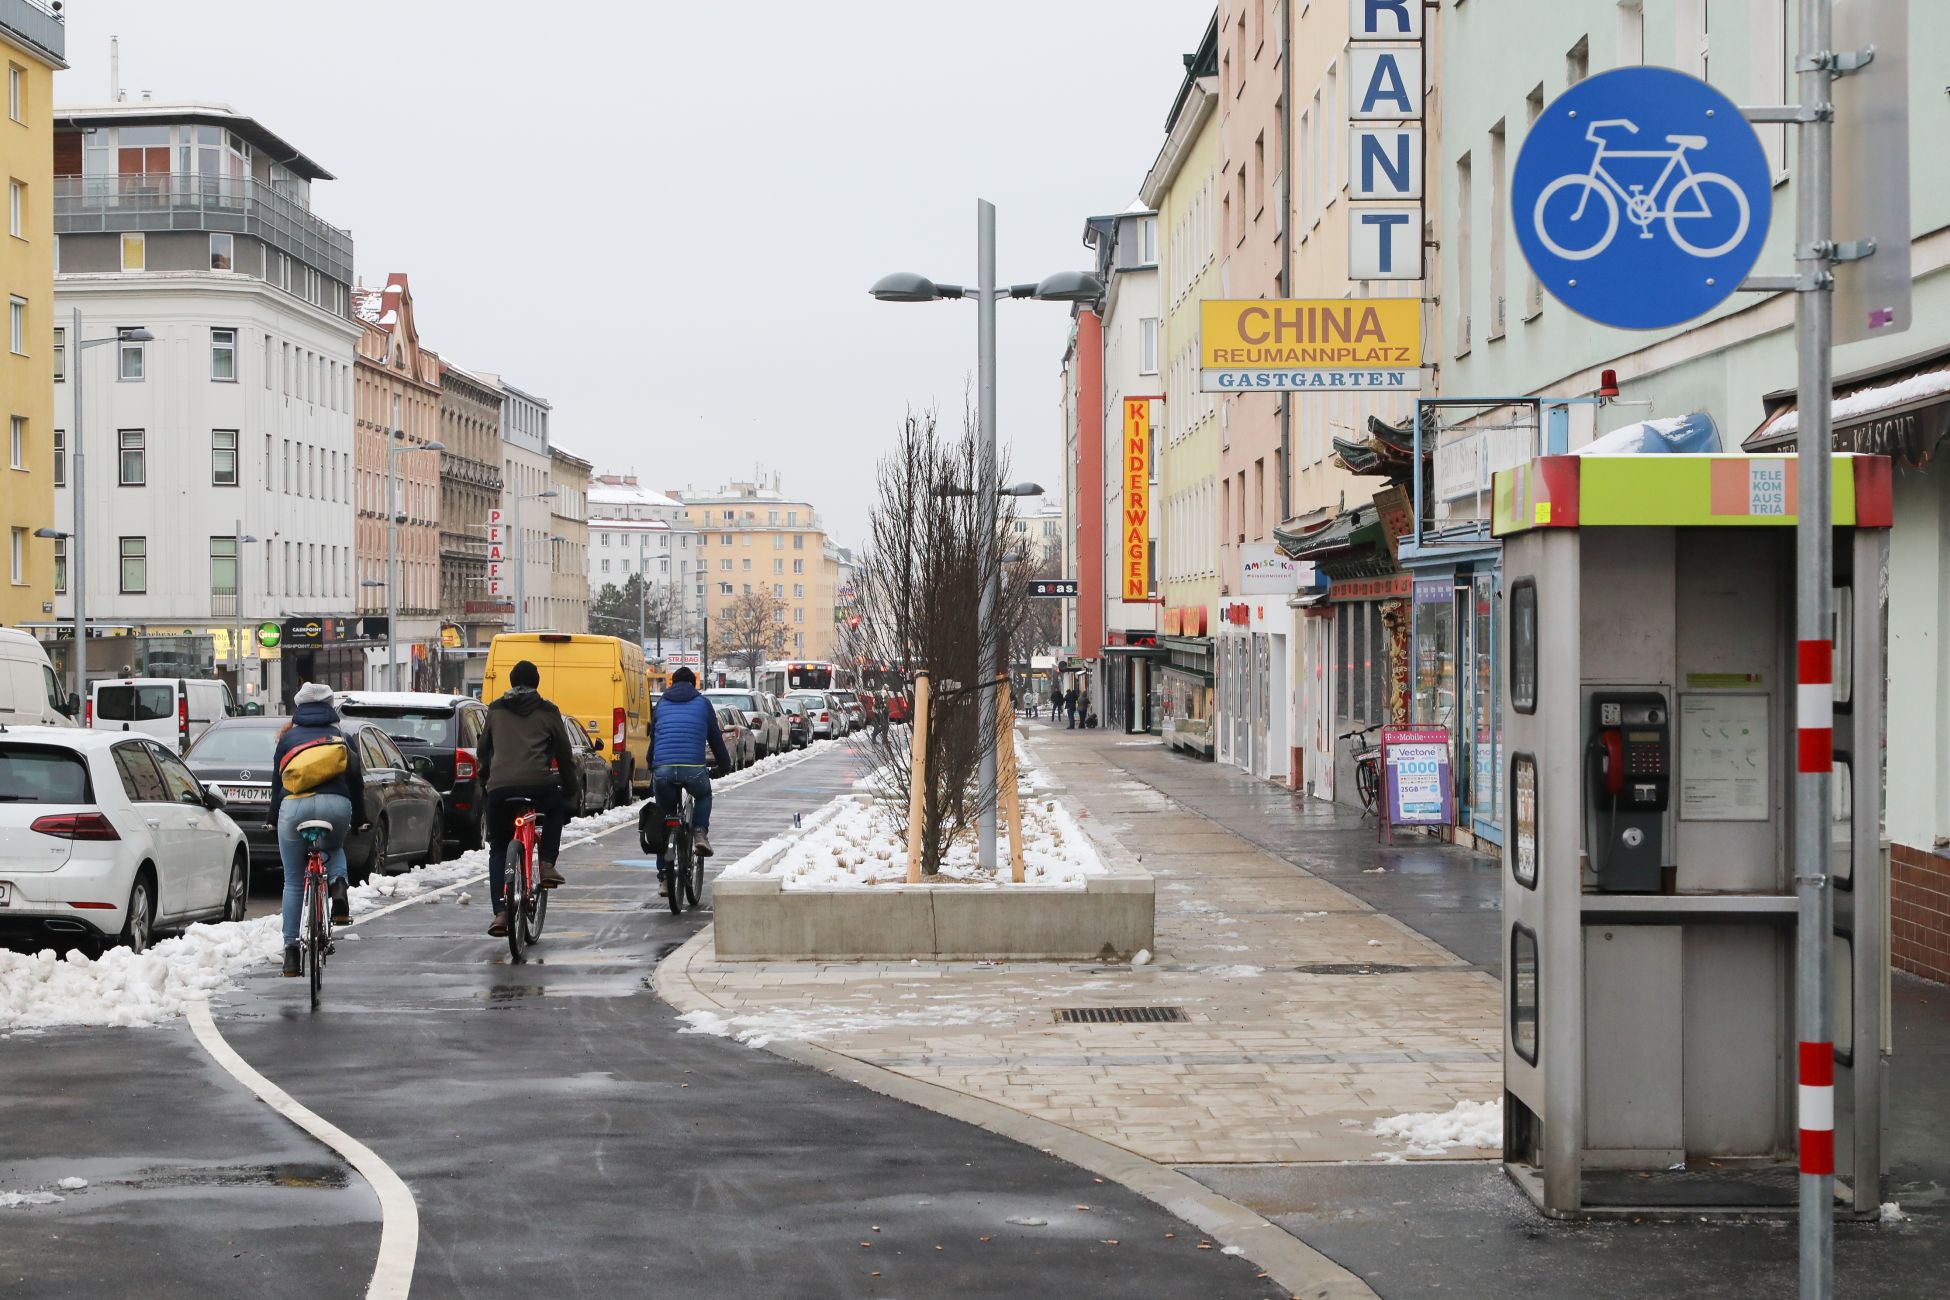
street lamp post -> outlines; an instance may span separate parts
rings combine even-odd
[[[244,580],[245,550],[246,544],[255,544],[260,538],[244,533],[241,518],[234,522],[234,539],[235,561],[234,600],[235,636],[233,647],[236,663],[236,675],[238,698],[235,702],[237,707],[242,707],[245,690],[245,674],[247,666],[244,637],[245,631]]]
[[[878,300],[888,302],[920,302],[946,298],[976,297],[978,309],[978,451],[982,461],[980,484],[975,488],[983,500],[983,521],[992,545],[996,543],[996,502],[1003,493],[997,486],[996,379],[995,304],[1002,298],[1033,298],[1046,301],[1091,302],[1103,297],[1103,285],[1093,274],[1061,271],[1037,283],[998,287],[995,278],[995,207],[990,201],[977,199],[978,282],[975,288],[937,283],[915,273],[894,273],[880,279],[868,292]],[[1000,566],[991,562],[980,600],[979,620],[984,631],[980,667],[982,683],[993,682],[1003,657],[993,625],[1000,598]],[[997,818],[994,799],[984,798],[978,833],[978,863],[991,869],[996,863]],[[981,755],[979,782],[984,794],[994,791],[996,780],[996,749],[991,745]]]
[[[531,494],[522,494],[518,489],[513,498],[513,525],[515,536],[516,594],[517,609],[515,632],[526,631],[527,614],[525,592],[526,581],[525,562],[525,534],[521,517],[521,502],[528,500],[553,499],[559,495],[557,490],[552,488]]]
[[[397,468],[397,456],[408,453],[444,451],[444,443],[436,439],[418,447],[405,445],[405,430],[399,426],[400,399],[396,394],[393,403],[393,419],[387,451],[387,577],[385,583],[387,598],[387,689],[399,690],[397,651],[399,599],[398,568],[398,526],[405,518]]]
[[[64,535],[53,529],[37,529],[36,536],[46,538],[66,537],[70,541],[69,582],[73,602],[74,656],[72,667],[73,691],[78,707],[86,694],[86,515],[85,466],[86,428],[84,423],[85,367],[83,359],[87,348],[125,341],[143,343],[154,340],[154,334],[145,328],[120,330],[113,336],[96,339],[83,339],[80,308],[72,310],[67,353],[72,359],[73,440],[71,471],[72,512],[71,531]]]

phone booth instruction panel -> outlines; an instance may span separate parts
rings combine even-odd
[[[1546,457],[1495,475],[1494,530],[1503,543],[1501,734],[1505,959],[1505,1166],[1550,1215],[1791,1208],[1796,1197],[1793,820],[1795,754],[1794,515],[1796,465],[1792,457],[1711,455]],[[1851,754],[1879,754],[1883,713],[1879,605],[1891,512],[1889,463],[1881,457],[1834,457],[1836,633],[1835,927],[1836,1169],[1841,1211],[1873,1216],[1879,1206],[1886,879],[1877,839],[1881,797],[1879,766],[1852,770]]]

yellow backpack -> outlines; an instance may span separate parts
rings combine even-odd
[[[280,769],[280,781],[287,795],[307,794],[347,772],[349,765],[349,751],[343,738],[334,736],[311,741],[292,750],[286,757]]]

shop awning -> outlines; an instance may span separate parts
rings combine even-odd
[[[1274,533],[1276,543],[1283,554],[1292,559],[1318,559],[1366,546],[1385,546],[1385,537],[1380,524],[1377,510],[1371,505],[1364,505],[1343,512],[1324,527],[1308,532],[1292,532],[1276,527]]]
[[[1939,354],[1861,377],[1845,377],[1837,382],[1831,408],[1835,451],[1889,456],[1899,463],[1918,468],[1933,458],[1950,429],[1950,354]],[[1742,450],[1749,452],[1792,451],[1799,428],[1799,410],[1786,393],[1774,398],[1783,404],[1742,441]]]

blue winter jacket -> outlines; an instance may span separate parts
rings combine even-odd
[[[670,765],[703,767],[706,761],[707,747],[720,772],[730,772],[731,764],[713,703],[689,683],[678,683],[667,688],[652,710],[651,767]]]
[[[292,725],[281,733],[276,746],[270,815],[271,825],[275,827],[281,805],[286,796],[279,774],[288,755],[299,746],[324,737],[344,736],[339,727],[340,716],[329,702],[315,701],[299,705],[294,711]],[[323,784],[310,793],[342,795],[350,801],[352,810],[351,827],[356,828],[366,823],[363,772],[356,745],[348,740],[348,767],[345,773]]]

